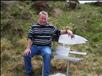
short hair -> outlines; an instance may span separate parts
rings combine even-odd
[[[39,14],[39,16],[44,15],[48,18],[48,13],[45,11],[41,11]]]

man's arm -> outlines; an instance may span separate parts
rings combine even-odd
[[[65,30],[60,30],[61,34],[66,34],[68,32]]]
[[[53,39],[54,41],[58,41],[60,35],[63,34],[67,34],[71,36],[72,39],[74,36],[73,32],[67,28],[62,30],[56,29],[54,35],[53,34]]]
[[[32,40],[30,39],[28,39],[27,43],[28,41],[27,46],[27,47],[24,52],[24,55],[27,55],[32,52],[31,51],[30,49],[32,45]]]
[[[28,39],[28,43],[27,48],[31,48],[32,44],[32,40],[30,39]]]
[[[67,34],[71,36],[72,37],[74,37],[74,35],[72,31],[68,29],[64,29],[66,30],[60,30],[61,32],[61,34]]]

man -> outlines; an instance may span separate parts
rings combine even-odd
[[[24,62],[25,72],[27,76],[33,76],[31,75],[32,73],[32,69],[31,58],[35,55],[41,55],[43,57],[44,67],[43,76],[49,76],[50,71],[50,67],[51,63],[50,65],[51,57],[51,44],[52,40],[56,40],[57,41],[60,35],[60,34],[64,34],[67,33],[72,36],[73,36],[73,35],[72,31],[68,30],[59,30],[52,25],[48,23],[48,13],[44,11],[41,11],[39,14],[39,16],[38,23],[33,25],[30,30],[29,34],[28,35],[28,43],[27,47],[24,52]]]

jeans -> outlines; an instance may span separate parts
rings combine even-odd
[[[49,46],[41,46],[33,45],[31,48],[31,53],[30,53],[26,56],[24,56],[24,66],[26,74],[28,74],[32,72],[32,68],[31,59],[34,55],[41,55],[43,58],[44,68],[43,72],[43,76],[49,76],[51,64],[50,65],[51,57],[51,47]]]

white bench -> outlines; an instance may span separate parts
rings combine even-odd
[[[58,42],[59,44],[54,55],[55,58],[58,59],[62,59],[66,60],[67,66],[67,68],[66,75],[61,73],[57,73],[53,75],[48,75],[51,76],[69,76],[69,69],[70,71],[69,67],[69,65],[70,67],[69,62],[80,62],[80,61],[84,59],[82,58],[71,57],[70,54],[74,55],[72,54],[79,55],[83,55],[84,56],[88,54],[85,52],[76,51],[72,51],[70,50],[70,46],[77,44],[82,44],[87,42],[85,41],[89,41],[83,37],[78,35],[74,35],[74,38],[71,38],[68,34],[64,34],[60,36]],[[42,70],[43,72],[43,69]]]
[[[61,73],[58,73],[54,75],[49,75],[52,76],[62,76],[60,75],[65,76],[69,76],[69,69],[70,71],[69,66],[70,66],[69,62],[79,62],[84,59],[82,58],[71,57],[70,54],[81,55],[85,56],[86,55],[88,54],[85,52],[76,51],[72,51],[70,50],[70,46],[77,44],[82,44],[87,42],[85,41],[89,41],[83,37],[78,35],[74,35],[74,38],[71,38],[68,34],[64,34],[60,36],[59,39],[58,44],[59,42],[59,44],[56,50],[54,57],[57,59],[62,59],[66,60],[67,64],[67,70],[66,75]]]

